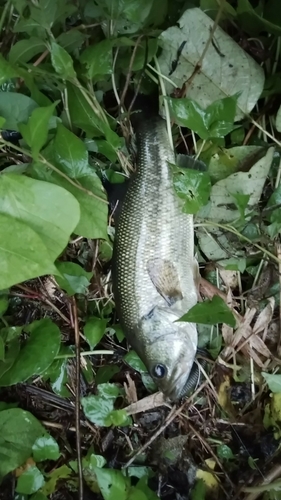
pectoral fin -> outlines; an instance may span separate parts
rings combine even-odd
[[[147,265],[147,269],[151,280],[158,292],[167,302],[170,305],[174,304],[177,301],[182,299],[183,297],[180,287],[180,283],[178,275],[177,270],[173,263],[167,260],[158,258],[148,260]]]

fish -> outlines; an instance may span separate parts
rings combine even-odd
[[[198,337],[196,324],[178,320],[198,302],[198,285],[200,277],[198,263],[194,255],[194,238],[193,215],[183,212],[181,202],[174,189],[172,165],[176,164],[175,152],[169,143],[166,122],[158,113],[149,118],[141,112],[136,120],[132,121],[136,138],[137,160],[137,168],[130,180],[116,223],[113,251],[112,282],[115,304],[121,327],[129,343],[143,362],[152,378],[168,400],[176,401],[183,397],[190,387],[189,380],[197,353]]]

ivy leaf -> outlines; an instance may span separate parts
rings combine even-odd
[[[71,262],[57,262],[56,265],[61,275],[56,277],[56,281],[61,288],[66,291],[69,296],[76,294],[82,294],[86,295],[88,287],[90,284],[90,280],[93,276],[93,272],[87,272],[79,265],[75,263]]]
[[[173,98],[167,98],[172,115],[175,121],[180,125],[189,128],[198,134],[202,139],[206,140],[212,138],[222,138],[234,129],[234,121],[236,110],[236,100],[233,96],[215,101],[204,110],[198,103],[190,99],[186,98],[177,99]]]
[[[65,49],[58,44],[52,40],[50,50],[51,54],[51,58],[52,64],[55,70],[59,75],[65,79],[72,79],[76,78],[76,73],[73,67],[73,61],[71,57]]]
[[[190,322],[202,324],[214,325],[218,323],[224,323],[229,325],[235,328],[236,322],[232,312],[226,304],[223,299],[218,296],[214,296],[212,300],[205,301],[197,304],[190,309],[187,314],[183,315],[178,321]]]
[[[196,171],[188,168],[182,169],[176,168],[173,179],[174,187],[178,196],[184,200],[183,211],[190,214],[194,214],[198,212],[200,208],[207,204],[211,190],[211,181],[208,173]]]
[[[94,395],[85,397],[81,399],[81,403],[86,417],[93,423],[99,426],[107,427],[112,425],[112,421],[110,419],[108,420],[109,415],[113,412],[114,408],[114,403],[119,394],[119,389],[116,385],[108,383],[98,385],[98,395],[94,396]]]
[[[84,333],[86,340],[88,343],[91,349],[95,349],[93,348],[99,343],[103,336],[104,335],[107,323],[107,320],[96,317],[91,317],[86,323],[84,327]]]
[[[58,445],[54,438],[50,434],[46,434],[37,438],[32,447],[33,456],[35,461],[38,462],[46,460],[58,460],[60,453]]]

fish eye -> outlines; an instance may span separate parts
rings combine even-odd
[[[167,373],[167,367],[161,364],[156,364],[152,369],[152,376],[156,378],[161,379],[165,377]]]

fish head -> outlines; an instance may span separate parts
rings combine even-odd
[[[166,397],[172,401],[176,401],[185,395],[187,388],[187,384],[197,351],[197,332],[196,325],[192,323],[178,322],[179,316],[168,309],[155,307],[151,313],[142,319],[139,325],[143,341],[139,354],[156,384]]]

